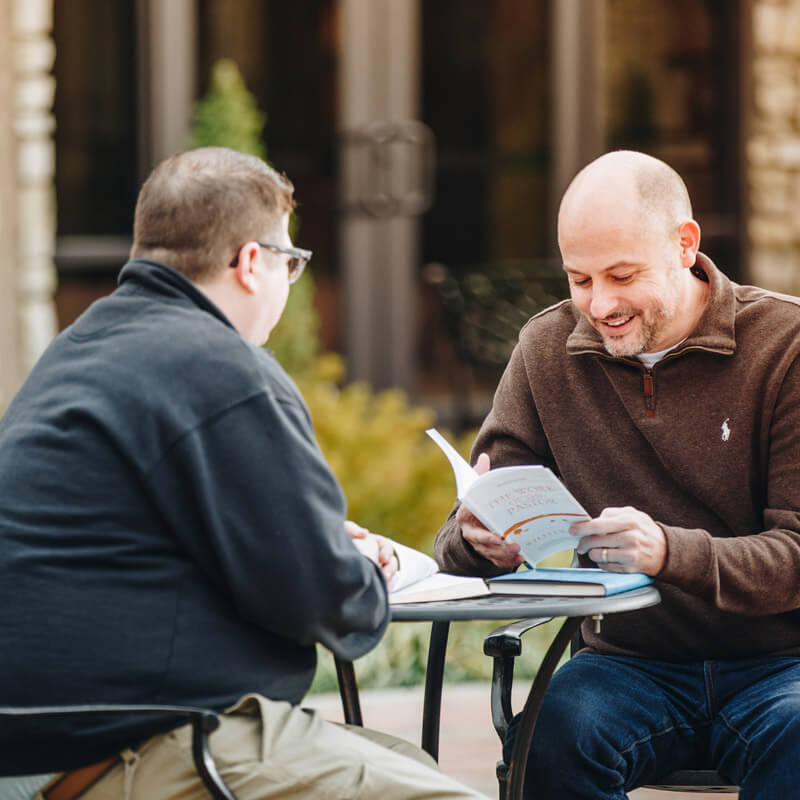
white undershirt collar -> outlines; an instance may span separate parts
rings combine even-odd
[[[657,352],[645,352],[637,354],[637,358],[649,369],[650,369],[667,354],[678,347],[688,338],[686,337],[672,346]]]

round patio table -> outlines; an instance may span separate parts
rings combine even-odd
[[[598,625],[605,615],[638,610],[660,603],[660,594],[653,585],[609,596],[581,597],[548,596],[494,595],[446,601],[397,604],[391,606],[392,622],[432,622],[425,684],[421,745],[434,759],[438,757],[439,728],[445,656],[450,623],[456,621],[566,618],[543,658],[524,705],[509,767],[507,800],[521,799],[526,764],[534,729],[545,691],[564,651],[586,617],[595,618]],[[336,660],[336,664],[346,722],[363,725],[352,663]]]

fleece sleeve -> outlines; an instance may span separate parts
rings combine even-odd
[[[147,474],[149,489],[178,539],[222,595],[228,598],[242,618],[256,626],[303,644],[320,642],[341,658],[355,659],[378,643],[389,620],[386,585],[377,566],[361,555],[344,531],[345,500],[317,445],[301,399],[281,398],[261,391],[184,434]]]

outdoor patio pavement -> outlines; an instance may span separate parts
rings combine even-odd
[[[443,695],[443,705],[440,734],[440,765],[443,771],[492,798],[497,798],[497,786],[493,767],[500,754],[500,742],[492,726],[489,705],[489,683],[445,684]],[[422,687],[379,690],[361,690],[360,695],[365,725],[393,734],[418,744],[420,740],[423,693]],[[730,800],[737,796],[729,794],[689,794],[638,789],[630,795],[631,800],[686,800],[701,797],[711,800]],[[339,694],[309,695],[302,705],[318,709],[326,718],[341,722],[343,718]],[[514,708],[520,708],[524,700],[524,687],[514,694]]]

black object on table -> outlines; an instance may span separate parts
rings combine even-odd
[[[544,693],[563,653],[585,617],[593,617],[600,621],[605,615],[642,609],[660,603],[660,596],[656,588],[650,586],[606,597],[533,597],[517,595],[494,595],[448,601],[400,604],[391,606],[392,621],[432,622],[424,696],[421,746],[432,756],[438,759],[441,700],[446,649],[450,622],[473,620],[506,620],[524,618],[566,618],[560,630],[548,648],[526,700],[515,741],[508,779],[508,800],[521,799],[527,755]],[[351,724],[363,724],[352,662],[336,660],[345,721]]]

